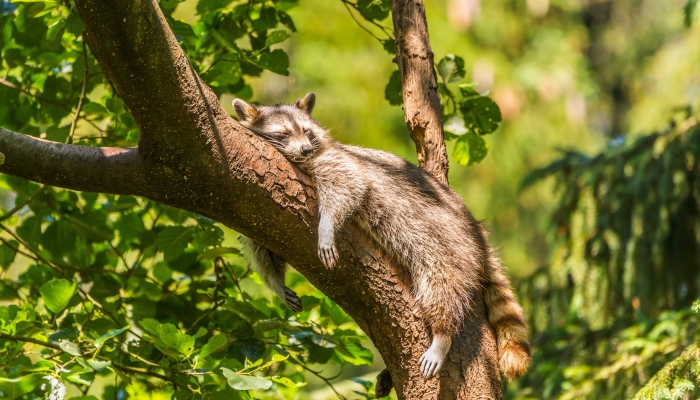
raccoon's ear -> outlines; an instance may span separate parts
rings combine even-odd
[[[235,99],[232,104],[235,111],[238,116],[242,122],[248,122],[252,121],[256,119],[258,115],[258,110],[253,106],[240,99]]]
[[[315,105],[315,93],[311,92],[310,92],[304,98],[296,100],[295,106],[300,109],[306,112],[310,115]]]

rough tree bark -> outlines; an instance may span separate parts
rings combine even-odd
[[[392,0],[392,16],[395,34],[396,50],[396,60],[401,74],[405,121],[411,133],[411,137],[416,146],[419,165],[429,172],[444,184],[448,183],[449,164],[444,140],[436,73],[434,67],[434,55],[430,47],[424,6],[422,0]]]
[[[86,37],[91,50],[133,114],[140,128],[141,138],[138,149],[97,148],[53,143],[0,128],[0,150],[5,156],[0,172],[51,185],[77,190],[142,196],[155,201],[204,215],[253,238],[282,256],[318,288],[340,305],[371,338],[390,370],[399,399],[496,399],[501,397],[495,342],[492,331],[485,322],[482,301],[477,304],[478,316],[465,323],[463,333],[456,338],[440,377],[425,381],[420,374],[418,360],[430,343],[430,335],[410,292],[410,278],[402,268],[392,263],[365,234],[350,223],[339,235],[340,261],[333,271],[326,270],[316,257],[316,192],[309,178],[284,159],[282,155],[239,124],[222,109],[215,94],[197,76],[168,26],[155,0],[124,0],[116,2],[97,0],[75,0],[86,30]],[[438,119],[420,126],[427,128],[440,123]],[[404,68],[409,72],[413,67],[409,63]]]

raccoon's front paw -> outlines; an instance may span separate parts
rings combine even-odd
[[[331,243],[325,245],[319,244],[318,251],[318,255],[323,264],[328,268],[331,269],[335,266],[339,258],[337,249],[335,245]]]

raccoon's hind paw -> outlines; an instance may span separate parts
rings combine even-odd
[[[420,368],[423,375],[426,379],[429,379],[436,375],[441,369],[443,365],[452,342],[452,337],[445,335],[434,335],[430,348],[420,357]]]
[[[420,366],[421,372],[426,379],[430,379],[439,372],[442,367],[444,361],[444,357],[439,354],[431,349],[430,349],[421,356],[420,361]]]
[[[385,369],[380,372],[377,376],[377,381],[375,387],[375,397],[380,398],[385,397],[389,395],[392,389],[393,385],[393,381],[391,376],[389,370],[385,368]]]
[[[283,301],[288,308],[295,312],[302,312],[302,304],[301,300],[295,292],[289,288],[285,287],[284,292],[284,299]]]
[[[319,245],[318,251],[318,255],[323,264],[329,269],[332,269],[336,264],[339,258],[338,254],[338,250],[334,244],[328,245]]]

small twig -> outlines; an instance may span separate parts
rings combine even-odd
[[[65,269],[78,272],[110,274],[120,276],[128,277],[133,276],[126,272],[119,272],[111,270],[100,268],[82,268],[52,263],[51,267],[55,266],[58,269]],[[15,246],[11,243],[1,237],[0,238],[0,242],[9,247],[13,250],[22,255],[35,261],[45,262],[45,260],[41,259],[34,255],[24,251]],[[145,274],[132,275],[149,280],[150,278]]]
[[[51,343],[28,337],[22,337],[16,336],[0,333],[0,339],[11,340],[17,342],[27,342],[37,344],[46,347],[61,351],[63,351],[59,346]]]
[[[140,368],[130,367],[119,364],[108,358],[103,356],[96,357],[105,361],[109,361],[113,367],[122,371],[146,375],[158,378],[162,380],[168,381],[176,385],[176,381],[172,378]],[[11,340],[17,342],[26,342],[35,344],[54,349],[59,351],[64,352],[59,346],[52,343],[28,337],[23,337],[4,334],[0,333],[0,339]],[[187,373],[182,373],[185,375],[190,375]]]
[[[340,374],[336,376],[331,378],[327,378],[323,377],[320,373],[313,370],[309,368],[302,363],[296,359],[289,353],[285,351],[291,360],[295,363],[300,366],[305,370],[311,373],[326,383],[336,395],[340,400],[346,400],[346,398],[338,392],[329,380],[337,378]]]
[[[197,318],[186,332],[186,333],[190,333],[200,322],[210,314],[216,310],[227,301],[224,301],[219,302],[219,293],[221,289],[225,283],[225,278],[222,274],[222,271],[225,269],[223,260],[220,256],[214,259],[215,273],[216,278],[215,285],[215,289],[213,295],[213,301],[214,305],[212,307]]]
[[[363,25],[354,15],[351,11],[350,6],[358,12],[359,10],[357,4],[347,0],[341,0],[351,17],[356,23],[360,28],[364,30],[381,43],[385,41],[377,36]],[[394,40],[393,36],[390,29],[380,24],[373,20],[366,20],[366,21],[380,29],[389,39]]]
[[[111,248],[112,250],[117,256],[124,264],[127,269],[129,269],[129,265],[126,260],[122,252],[117,249],[111,242],[108,236],[96,230],[90,225],[87,224],[79,219],[76,218],[71,215],[66,215],[67,218],[98,236],[102,237],[105,241]]]
[[[1,229],[7,232],[32,253],[36,256],[31,258],[44,263],[48,266],[58,271],[62,276],[66,277],[67,275],[64,270],[64,268],[46,259],[35,250],[27,244],[13,232],[0,223],[0,229]],[[115,317],[90,295],[82,289],[79,289],[79,293],[89,300],[103,313],[111,319],[118,325],[122,325],[122,322]],[[137,337],[141,336],[132,330],[128,331]],[[4,240],[0,239],[4,243],[8,243]]]
[[[5,214],[1,216],[0,217],[0,222],[1,222],[9,218],[17,212],[21,210],[22,209],[42,192],[42,191],[46,188],[42,185],[39,189],[24,201],[21,204],[17,205],[12,209]]]
[[[59,267],[53,263],[49,261],[42,256],[35,250],[26,243],[16,234],[9,229],[0,222],[0,229],[1,229],[8,233],[16,240],[32,253],[36,257],[33,257],[36,261],[40,261],[44,263],[48,266],[57,270],[61,275],[66,276],[65,272]]]
[[[30,91],[14,84],[15,83],[10,82],[3,78],[0,78],[0,84],[11,88],[20,92],[28,95],[33,98],[39,102],[53,105],[67,111],[72,111],[63,104],[58,102],[40,97],[34,94]],[[88,123],[101,133],[107,133],[95,123],[85,117],[79,117]]]
[[[87,48],[84,36],[82,42],[82,47],[84,62],[84,78],[80,96],[75,115],[72,122],[70,130],[69,137],[67,143],[70,144],[73,142],[74,135],[78,120],[80,119],[80,114],[82,110],[83,103],[86,95],[87,84],[89,79],[89,72],[87,49]]]
[[[125,366],[117,363],[108,359],[111,363],[111,366],[122,371],[146,375],[158,378],[162,380],[171,382],[177,390],[177,383],[174,378],[168,377],[168,376],[149,371],[149,370],[138,368]],[[97,358],[102,358],[101,356]]]
[[[341,0],[351,17],[356,23],[359,27],[365,31],[378,41],[382,42],[382,39],[377,36],[371,31],[362,24],[354,15],[350,8],[352,5],[354,9],[355,4],[346,0]]]

